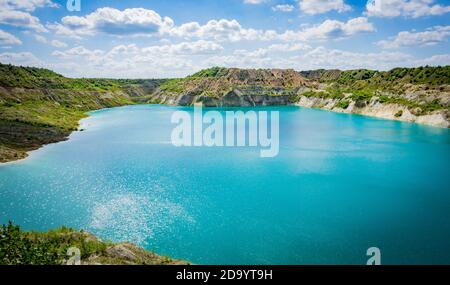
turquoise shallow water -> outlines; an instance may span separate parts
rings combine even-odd
[[[191,109],[159,106],[131,106],[98,111],[82,122],[86,131],[73,133],[69,141],[47,146],[35,152],[25,161],[0,166],[0,222],[11,220],[27,229],[44,230],[62,225],[86,229],[106,239],[117,241],[129,240],[162,254],[190,260],[199,264],[366,264],[366,249],[375,246],[380,248],[383,264],[450,264],[450,130],[350,115],[293,107],[284,107],[257,109],[280,111],[280,154],[275,158],[261,159],[256,148],[176,148],[169,143],[173,126],[169,121],[174,111]]]

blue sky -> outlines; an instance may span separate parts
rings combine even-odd
[[[372,0],[368,1],[346,0],[134,0],[129,1],[109,0],[80,0],[81,11],[68,11],[65,0],[0,0],[0,62],[49,68],[71,77],[102,77],[143,78],[178,77],[190,74],[207,67],[218,66],[249,68],[292,68],[298,70],[325,68],[351,69],[358,68],[380,69],[384,70],[399,66],[450,65],[449,41],[450,33],[450,0]]]

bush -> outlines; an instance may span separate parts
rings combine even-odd
[[[345,110],[346,109],[349,107],[350,103],[348,100],[342,100],[336,104],[335,107],[337,108],[341,108]]]
[[[396,118],[400,118],[403,114],[403,110],[399,110],[395,115]]]

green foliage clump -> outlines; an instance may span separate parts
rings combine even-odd
[[[59,229],[47,232],[26,232],[20,229],[20,227],[9,222],[9,224],[0,226],[0,265],[56,265],[63,264],[67,254],[67,250],[71,247],[79,248],[81,253],[81,258],[85,258],[95,254],[103,254],[109,244],[93,239],[89,239],[85,233],[75,231],[69,228],[63,227]]]
[[[185,79],[169,79],[160,85],[160,89],[164,91],[176,93],[180,93],[183,92],[184,88],[184,84]]]
[[[359,101],[363,102],[367,102],[376,94],[368,90],[364,89],[362,90],[357,90],[353,91],[351,98],[352,99],[357,102]]]
[[[395,115],[396,118],[400,118],[403,114],[403,110],[399,110]]]
[[[0,63],[0,86],[12,88],[24,88],[31,89],[35,88],[56,89],[86,90],[97,91],[114,91],[119,90],[128,85],[143,84],[146,80],[119,79],[87,78],[81,78],[75,79],[71,78],[67,78],[50,70],[42,68],[18,66]]]
[[[341,108],[345,110],[346,109],[349,107],[350,103],[348,100],[342,100],[338,102],[335,106],[337,108]]]
[[[339,79],[337,80],[339,84],[340,83],[344,84],[348,83],[352,83],[358,80],[367,80],[373,77],[377,74],[377,71],[364,69],[359,69],[361,70],[353,70],[343,71],[340,75]]]
[[[202,70],[188,77],[191,78],[215,78],[224,76],[228,73],[228,69],[227,68],[217,67],[213,67],[211,68]]]

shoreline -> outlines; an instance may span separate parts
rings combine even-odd
[[[434,125],[429,123],[419,122],[405,118],[393,118],[386,115],[384,116],[382,115],[362,113],[343,110],[334,110],[331,108],[312,106],[301,104],[299,100],[299,102],[292,104],[287,105],[271,106],[263,106],[266,107],[285,107],[294,106],[304,108],[319,110],[341,114],[355,115],[367,117],[380,119],[390,121],[394,121],[406,123],[415,124],[419,126],[431,127],[441,129],[448,129],[449,127],[438,125]],[[84,129],[82,121],[90,117],[92,113],[104,110],[119,108],[130,106],[147,105],[161,105],[171,107],[179,107],[179,105],[155,104],[132,104],[123,106],[111,107],[105,108],[89,111],[85,113],[86,117],[82,118],[78,123],[78,129],[70,132],[67,137],[59,141],[47,144],[43,144],[36,149],[31,150],[26,152],[26,157],[8,161],[0,162],[0,166],[10,165],[26,161],[30,159],[33,154],[41,149],[46,146],[68,141],[73,134],[77,132],[82,132]],[[224,106],[222,107],[212,107],[215,108],[228,108]],[[189,106],[182,106],[185,107],[191,107]],[[247,106],[242,106],[248,108]]]

